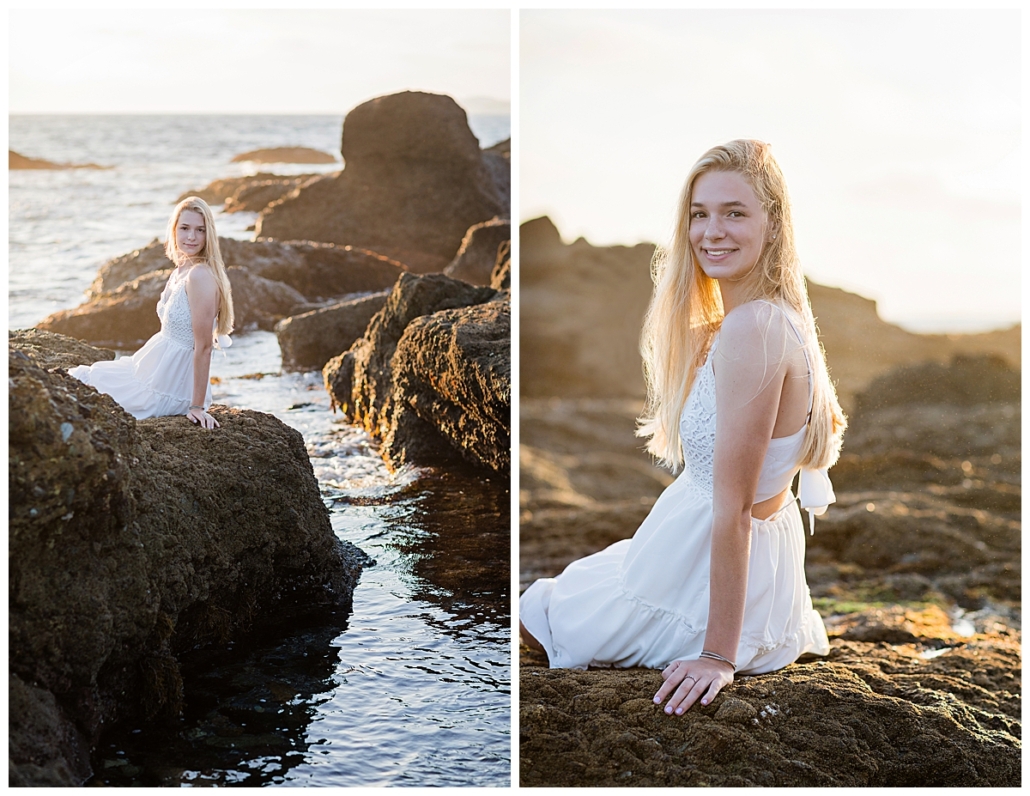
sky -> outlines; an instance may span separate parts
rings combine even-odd
[[[692,164],[709,147],[738,137],[769,141],[785,174],[793,200],[798,246],[805,272],[815,281],[847,289],[877,300],[881,317],[916,331],[970,331],[1010,325],[1020,318],[1021,151],[1020,20],[1018,11],[679,10],[675,11],[523,11],[520,16],[520,221],[549,214],[567,242],[582,236],[595,245],[669,241],[678,193]]]
[[[11,113],[342,113],[370,98],[407,89],[449,94],[471,112],[507,112],[503,106],[510,100],[510,12],[506,10],[358,10],[182,9],[178,11],[147,9],[20,9],[9,11],[9,108]]]

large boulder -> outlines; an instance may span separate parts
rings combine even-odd
[[[389,291],[382,292],[348,300],[323,308],[285,318],[274,327],[282,354],[282,368],[288,371],[300,371],[319,370],[332,358],[349,349],[354,342],[363,336],[372,317],[385,305]]]
[[[256,227],[258,236],[287,240],[325,241],[372,249],[406,263],[412,270],[422,273],[442,270],[454,257],[469,226],[506,213],[503,196],[468,125],[466,114],[450,97],[418,92],[404,92],[371,100],[349,111],[344,122],[341,149],[346,166],[341,173],[313,180],[262,211]]]
[[[136,349],[160,329],[160,321],[156,313],[157,304],[171,271],[163,270],[149,273],[121,285],[112,292],[88,301],[76,308],[56,312],[39,323],[36,328],[77,338],[97,345],[121,349]],[[238,267],[231,267],[227,269],[233,294],[236,330],[258,327],[270,331],[277,322],[294,312],[310,309],[310,305],[301,294],[286,284],[263,278]]]
[[[524,787],[733,787],[833,787],[976,786],[1019,787],[1021,776],[1019,645],[1013,638],[977,636],[925,656],[918,647],[834,640],[828,659],[794,665],[773,674],[739,678],[706,706],[697,704],[681,717],[669,717],[651,701],[662,682],[661,673],[649,670],[579,671],[542,669],[539,660],[524,660],[520,669],[520,784]]]
[[[269,414],[216,407],[212,411],[222,427],[205,432],[178,416],[136,421],[108,397],[57,370],[44,370],[45,363],[89,358],[80,345],[52,336],[36,340],[36,354],[11,346],[9,356],[9,633],[11,785],[80,785],[89,775],[88,752],[103,725],[124,718],[151,720],[176,717],[185,699],[177,656],[199,646],[226,643],[260,625],[266,627],[315,611],[349,613],[353,589],[367,556],[334,536],[301,436]]]
[[[449,449],[473,465],[501,472],[509,471],[511,454],[510,421],[511,394],[510,321],[510,301],[496,300],[466,308],[440,311],[418,317],[408,324],[390,362],[394,374],[395,410],[390,429],[383,441],[383,451],[394,467],[409,462],[424,463],[431,454],[421,455],[411,449],[434,432],[449,442]]]
[[[251,242],[219,237],[219,245],[227,268],[237,266],[256,276],[286,284],[311,301],[357,293],[390,288],[406,268],[403,264],[375,252],[348,246],[302,242],[285,243],[267,240]],[[164,253],[163,244],[156,239],[147,246],[111,260],[101,266],[95,279],[87,292],[87,299],[95,299],[112,293],[125,283],[150,273],[174,267]]]
[[[454,259],[443,272],[448,276],[474,284],[485,286],[491,285],[492,274],[498,261],[500,246],[506,241],[510,242],[510,223],[507,219],[495,218],[471,227],[467,232]]]
[[[505,408],[510,405],[510,296],[490,288],[478,287],[438,274],[419,276],[405,273],[394,288],[382,310],[372,320],[364,336],[347,351],[329,361],[322,372],[334,407],[341,407],[348,419],[384,442],[383,455],[392,466],[402,463],[441,464],[463,460],[490,469],[507,467],[508,452],[490,451],[490,445],[505,447],[510,427]],[[496,309],[480,311],[476,306],[498,298]],[[411,328],[412,321],[431,315]]]

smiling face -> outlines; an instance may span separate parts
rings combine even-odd
[[[201,254],[204,250],[206,242],[206,229],[204,216],[199,212],[192,210],[183,210],[180,214],[175,230],[177,248],[188,257],[193,257]]]
[[[741,173],[733,171],[708,171],[698,176],[694,182],[691,193],[689,237],[692,251],[698,263],[707,276],[714,279],[741,282],[754,273],[765,244],[773,239],[766,213],[747,180]]]

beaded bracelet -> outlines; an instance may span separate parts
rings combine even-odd
[[[735,663],[729,659],[716,653],[704,649],[700,654],[699,658],[706,658],[720,661],[729,664],[735,672],[737,667]]]
[[[199,409],[202,411],[206,411],[203,405],[191,405],[188,410]]]

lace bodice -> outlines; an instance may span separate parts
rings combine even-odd
[[[162,293],[157,306],[157,313],[161,321],[161,334],[176,343],[190,349],[194,348],[194,339],[190,309],[186,292],[186,280],[173,271]]]
[[[701,492],[709,497],[713,496],[715,438],[716,434],[716,400],[715,381],[712,358],[719,342],[716,334],[705,362],[698,371],[680,418],[680,434],[684,463],[683,477],[688,478]]]

